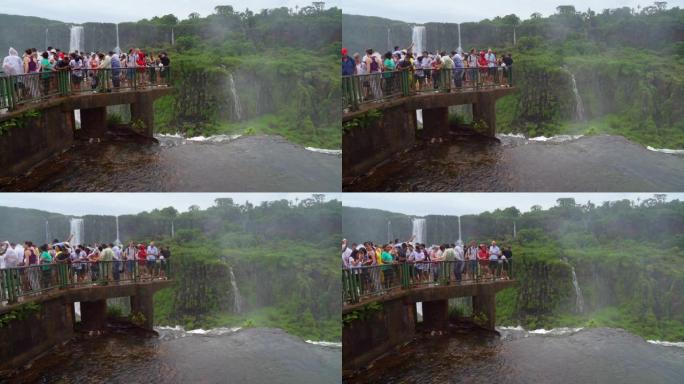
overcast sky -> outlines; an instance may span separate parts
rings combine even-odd
[[[292,200],[306,198],[312,195],[308,193],[0,193],[0,206],[6,206],[38,209],[68,215],[81,216],[87,214],[110,215],[135,214],[144,211],[150,211],[156,208],[161,208],[172,206],[181,211],[187,211],[191,205],[197,205],[204,209],[214,205],[214,199],[221,197],[230,197],[237,203],[243,203],[247,201],[257,205],[264,201],[271,201],[283,199]],[[326,194],[326,200],[339,199],[340,194]]]
[[[180,19],[186,19],[191,12],[198,12],[202,17],[212,14],[216,5],[232,5],[235,10],[242,11],[246,8],[256,12],[266,8],[276,8],[284,6],[291,8],[310,5],[312,1],[302,0],[239,0],[235,1],[209,0],[166,0],[156,1],[122,0],[91,2],[80,0],[67,0],[32,2],[28,2],[24,0],[0,0],[0,13],[33,16],[66,22],[80,23],[87,22],[115,22],[136,21],[147,18],[169,14],[173,14]],[[335,6],[340,7],[341,0],[326,0],[326,9]]]
[[[589,8],[595,11],[599,12],[606,8],[617,8],[625,6],[636,8],[638,4],[644,7],[654,3],[649,0],[542,0],[489,0],[485,1],[463,0],[430,0],[426,2],[400,0],[388,1],[342,0],[342,9],[345,14],[376,16],[413,23],[440,22],[473,22],[514,13],[524,20],[529,18],[532,13],[538,12],[545,16],[555,13],[555,8],[559,5],[574,5],[577,10],[585,11]],[[684,6],[684,0],[669,0],[668,8]]]
[[[638,197],[642,200],[653,197],[653,193],[344,193],[341,200],[344,206],[380,209],[409,215],[424,216],[432,214],[441,215],[455,215],[476,214],[497,209],[514,206],[523,212],[529,211],[530,207],[534,205],[540,205],[544,208],[555,206],[557,198],[570,197],[575,198],[577,203],[585,203],[589,200],[598,206],[605,201],[613,201],[627,199],[635,201]],[[667,194],[669,200],[684,200],[684,194],[680,193]]]

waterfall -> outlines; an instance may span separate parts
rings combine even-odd
[[[461,219],[459,214],[458,219],[458,241],[462,243],[462,239],[461,224]]]
[[[175,43],[174,30],[172,27],[171,34],[171,45],[174,45]]]
[[[240,294],[232,267],[231,266],[229,270],[230,272],[231,284],[233,296],[233,309],[235,313],[240,313],[242,310],[242,298]]]
[[[412,234],[414,237],[414,243],[424,243],[426,235],[425,226],[425,218],[414,218],[412,221]]]
[[[576,120],[580,121],[584,121],[584,112],[583,103],[580,95],[578,91],[575,75],[566,67],[563,68],[570,74],[572,86],[576,104],[575,111],[576,116]]]
[[[230,73],[229,76],[229,82],[230,90],[233,101],[234,112],[237,119],[237,120],[241,120],[242,118],[242,114],[241,107],[238,95],[236,91],[236,89],[234,77],[232,73]]]
[[[71,242],[72,245],[76,245],[83,244],[84,234],[84,222],[82,218],[70,218],[70,234],[73,235]]]
[[[82,52],[85,50],[83,37],[84,33],[84,26],[71,26],[70,31],[70,36],[69,51],[72,52],[77,51]]]
[[[175,222],[171,221],[171,237],[173,238],[175,234],[174,223]]]
[[[412,30],[413,53],[417,55],[422,53],[425,46],[426,46],[425,31],[425,26],[414,26]]]
[[[120,240],[119,223],[118,214],[116,217],[115,215],[116,223],[116,238],[115,242],[118,246],[119,245],[121,244]]]
[[[114,49],[114,50],[118,56],[121,53],[119,37],[119,23],[117,23],[115,24],[116,32],[116,46]]]
[[[563,258],[562,260],[567,263],[571,266],[572,279],[572,283],[575,290],[576,296],[575,309],[577,313],[584,313],[584,302],[582,292],[578,282],[575,269],[567,260],[568,259]]]
[[[460,55],[462,52],[461,35],[461,30],[460,23],[457,24],[458,28],[458,46],[457,51]]]

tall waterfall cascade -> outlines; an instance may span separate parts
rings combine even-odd
[[[83,244],[84,236],[84,222],[82,218],[70,218],[70,234],[73,235],[71,242],[71,244],[76,245]]]
[[[172,27],[171,32],[171,45],[175,45],[174,29]]]
[[[121,243],[120,239],[119,224],[119,219],[118,214],[116,217],[115,215],[116,225],[116,237],[115,244],[120,245]]]
[[[230,73],[228,78],[229,80],[229,84],[231,96],[233,100],[234,112],[237,120],[242,120],[242,109],[238,95],[236,89],[234,77],[232,73]]]
[[[239,291],[238,287],[232,267],[229,268],[230,273],[231,285],[233,297],[233,309],[235,313],[241,313],[242,309],[242,298]]]
[[[458,242],[461,243],[462,243],[462,235],[461,222],[461,218],[459,214],[458,219]]]
[[[461,28],[460,23],[457,24],[458,30],[458,46],[457,51],[460,55],[463,51],[462,49],[461,36]]]
[[[77,50],[81,52],[85,51],[84,42],[84,26],[77,26],[75,25],[70,27],[70,34],[69,51],[72,52]]]
[[[562,260],[567,263],[571,266],[572,279],[572,283],[575,291],[576,296],[575,307],[575,311],[578,313],[584,313],[584,301],[582,292],[580,287],[578,281],[576,273],[574,266],[569,263],[567,259],[563,258]]]
[[[572,88],[575,100],[575,118],[579,121],[583,121],[585,117],[584,109],[582,100],[580,95],[578,91],[575,75],[566,67],[563,68],[569,73],[571,78]]]
[[[118,55],[121,53],[119,37],[119,23],[117,23],[115,24],[116,32],[116,47],[114,48],[114,52]]]
[[[414,218],[412,221],[412,234],[414,238],[414,242],[419,243],[424,243],[426,236],[426,231],[425,224],[426,220],[423,218]]]
[[[426,39],[425,30],[426,32],[425,26],[414,26],[412,29],[412,35],[413,53],[417,55],[422,53],[426,45]]]

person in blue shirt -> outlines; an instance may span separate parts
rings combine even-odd
[[[348,52],[346,48],[342,48],[342,58],[341,62],[342,70],[342,76],[347,76],[354,75],[355,69],[355,63],[349,55],[348,57]]]

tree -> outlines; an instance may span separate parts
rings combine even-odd
[[[540,19],[542,18],[542,14],[538,12],[535,12],[530,15],[531,20],[532,19]]]
[[[667,2],[665,1],[655,1],[654,4],[658,10],[659,11],[665,11],[667,7]]]
[[[557,198],[557,203],[558,207],[563,208],[572,208],[576,207],[576,203],[574,198],[559,198],[558,200]]]
[[[192,20],[196,20],[200,18],[200,14],[196,12],[193,12],[188,15],[188,19]]]
[[[576,10],[574,6],[570,5],[561,5],[556,8],[557,11],[559,15],[568,16],[572,16],[576,15]]]
[[[214,8],[215,14],[219,15],[220,16],[231,16],[234,14],[234,10],[232,6],[227,5],[223,5],[221,6],[217,6]]]

